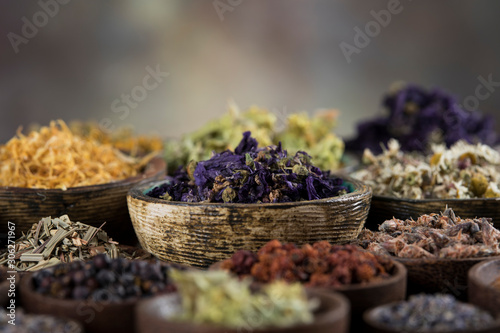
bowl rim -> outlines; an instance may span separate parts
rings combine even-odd
[[[34,193],[41,194],[40,192],[51,194],[64,193],[76,193],[107,189],[119,187],[125,185],[133,184],[144,179],[160,175],[166,171],[166,163],[163,158],[157,155],[148,162],[141,173],[135,176],[129,177],[111,182],[92,185],[70,187],[65,190],[61,189],[54,189],[34,188],[26,187],[4,186],[0,186],[0,192],[13,192],[21,194]]]
[[[336,291],[342,292],[347,291],[354,291],[363,290],[367,288],[374,288],[387,286],[395,284],[401,281],[407,279],[407,269],[405,265],[397,261],[391,260],[396,268],[395,274],[391,274],[388,278],[379,279],[375,281],[362,284],[358,283],[357,284],[343,285],[339,287],[320,287],[323,289],[330,289]]]
[[[306,324],[302,324],[286,327],[270,327],[259,329],[251,329],[255,333],[272,331],[277,333],[282,332],[286,332],[290,329],[298,330],[299,329],[307,329],[315,326],[319,324],[324,324],[330,322],[336,322],[344,319],[347,323],[350,319],[351,305],[347,297],[339,292],[332,292],[324,293],[322,289],[314,288],[304,288],[309,300],[316,298],[323,302],[326,300],[333,301],[338,305],[334,308],[329,308],[323,313],[319,313],[320,316],[319,321],[316,317],[316,313],[313,314],[315,319],[313,322]],[[139,321],[140,314],[146,312],[145,310],[153,306],[163,298],[168,297],[172,297],[172,293],[165,295],[160,295],[156,297],[141,300],[137,305],[135,309],[136,319],[136,327]],[[166,318],[161,318],[165,322],[176,323],[187,329],[189,328],[196,329],[208,329],[230,331],[228,332],[236,331],[237,329],[218,326],[201,325],[190,322],[184,322],[180,321],[176,322],[170,320]],[[149,312],[149,316],[159,320],[158,312]]]
[[[389,333],[394,333],[401,332],[401,329],[396,329],[384,324],[374,320],[373,316],[376,311],[380,311],[381,308],[393,306],[399,304],[403,302],[407,302],[406,298],[405,300],[392,302],[376,306],[366,310],[362,316],[363,320],[367,325],[382,331]],[[476,305],[471,304],[489,313],[494,319],[494,324],[490,327],[484,328],[480,330],[464,330],[442,331],[425,331],[431,333],[452,333],[467,332],[474,333],[491,332],[492,329],[500,329],[500,316],[497,316],[490,311],[484,309]],[[417,330],[409,331],[407,330],[403,332],[412,333],[417,333],[422,331]],[[472,303],[457,300],[462,303],[470,304]]]
[[[500,201],[500,197],[490,198],[438,198],[416,199],[396,197],[393,197],[385,195],[379,195],[373,194],[372,198],[377,199],[381,201],[394,201],[398,202],[417,203],[444,202],[442,203],[450,202],[454,203],[475,202],[493,202]]]
[[[485,266],[495,263],[500,267],[500,256],[490,260],[480,262],[474,265],[468,272],[468,280],[470,281],[474,281],[475,283],[480,285],[495,294],[496,294],[500,295],[500,290],[497,289],[488,284],[482,279],[481,280],[481,275],[479,273],[481,270],[485,268]],[[500,270],[499,268],[498,277],[499,279],[500,277]]]
[[[396,257],[391,255],[390,257],[402,263],[425,263],[430,264],[430,263],[453,262],[468,262],[479,261],[478,264],[486,261],[495,260],[500,260],[500,255],[493,256],[487,257],[482,257],[460,258],[404,258]]]
[[[142,182],[136,185],[129,190],[127,197],[138,200],[144,201],[150,203],[177,206],[198,207],[231,208],[247,208],[251,207],[260,208],[266,207],[277,208],[288,208],[298,206],[327,204],[334,202],[341,202],[346,201],[352,198],[363,196],[371,196],[372,193],[371,188],[364,183],[349,176],[339,176],[345,181],[352,184],[354,187],[354,191],[341,196],[332,197],[314,200],[309,200],[292,202],[274,203],[226,203],[204,202],[193,202],[169,201],[148,196],[143,192],[165,182],[167,180]],[[332,174],[333,178],[338,174]]]

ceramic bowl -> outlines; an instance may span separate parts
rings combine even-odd
[[[22,305],[28,313],[52,315],[72,319],[82,324],[87,332],[96,333],[108,333],[112,332],[129,333],[135,333],[134,327],[135,323],[134,310],[141,298],[132,298],[117,302],[98,302],[91,300],[82,300],[60,299],[39,293],[35,291],[33,281],[33,273],[25,273],[20,282],[20,293]],[[179,265],[175,267],[181,268]]]
[[[394,260],[394,268],[390,277],[388,278],[364,284],[357,284],[349,285],[333,288],[334,291],[342,294],[348,298],[351,304],[351,309],[352,313],[361,315],[367,309],[380,305],[402,300],[405,299],[407,283],[407,271],[404,265]]]
[[[411,218],[416,219],[422,215],[432,212],[437,212],[444,211],[446,206],[453,209],[455,215],[464,219],[468,218],[483,217],[492,218],[495,228],[500,229],[500,198],[474,199],[407,199],[390,197],[377,195],[373,195],[370,211],[367,221],[366,227],[371,230],[378,230],[378,225],[395,217],[403,220]]]
[[[160,157],[155,157],[140,175],[114,182],[103,184],[70,188],[66,190],[54,189],[42,189],[11,187],[0,187],[0,234],[7,234],[7,221],[15,223],[16,236],[31,229],[32,225],[37,218],[48,216],[57,217],[67,213],[72,221],[78,221],[98,227],[106,221],[105,229],[110,237],[122,243],[134,244],[135,235],[127,211],[126,194],[130,188],[142,181],[160,180],[165,176],[166,164]]]
[[[353,185],[355,190],[347,195],[317,200],[286,203],[255,204],[201,203],[172,202],[147,196],[145,192],[162,182],[153,182],[139,185],[131,189],[127,197],[130,217],[141,246],[155,256],[163,260],[199,267],[205,267],[229,257],[240,248],[255,251],[271,240],[276,239],[297,244],[312,243],[323,240],[333,243],[347,243],[356,239],[363,227],[370,206],[371,190],[362,183],[350,178],[343,179]]]
[[[349,301],[343,296],[336,293],[322,293],[316,290],[307,290],[309,297],[313,297],[319,299],[320,303],[319,309],[315,312],[314,323],[285,328],[253,329],[250,322],[249,327],[238,329],[229,329],[218,327],[197,325],[190,323],[186,323],[169,321],[166,310],[173,305],[172,295],[166,295],[147,300],[141,301],[136,309],[136,329],[137,333],[173,332],[180,333],[234,333],[241,332],[268,333],[274,332],[279,333],[297,333],[301,332],[316,333],[330,332],[343,333],[349,333]]]
[[[383,324],[376,320],[377,317],[383,306],[379,306],[369,310],[364,313],[363,318],[366,324],[367,324],[367,328],[365,332],[370,333],[424,333],[420,330],[414,331],[403,331],[389,327]],[[496,318],[496,322],[492,327],[485,329],[462,330],[444,331],[436,331],[438,330],[430,331],[425,330],[425,333],[496,333],[500,332],[500,318]],[[387,306],[393,305],[399,302],[395,302],[390,304],[384,305]]]
[[[475,265],[469,272],[468,277],[468,287],[469,285],[468,293],[469,301],[474,304],[483,308],[488,309],[500,317],[500,289],[496,289],[492,285],[493,282],[500,278],[500,259],[485,261]]]

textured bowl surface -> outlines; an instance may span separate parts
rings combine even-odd
[[[16,227],[16,235],[20,236],[22,232],[28,231],[40,218],[48,216],[57,217],[67,213],[72,221],[77,221],[99,227],[103,222],[107,222],[104,228],[110,237],[122,243],[131,243],[135,237],[127,211],[126,195],[129,189],[141,181],[159,180],[165,176],[166,165],[162,158],[157,157],[150,162],[142,174],[122,180],[105,184],[70,188],[64,191],[57,189],[37,189],[13,187],[0,187],[0,233],[6,234],[8,221],[14,222]]]
[[[356,191],[343,196],[317,200],[292,203],[258,204],[228,204],[171,202],[146,196],[144,191],[162,182],[153,182],[136,186],[129,193],[127,197],[131,220],[142,247],[157,257],[163,260],[200,267],[207,267],[211,264],[227,258],[240,249],[256,251],[272,239],[300,244],[324,240],[334,243],[346,243],[356,239],[363,227],[370,207],[371,193],[368,187],[353,179],[343,178],[354,185]]]
[[[367,221],[366,226],[369,230],[378,230],[378,226],[385,221],[395,217],[399,219],[407,219],[411,218],[416,219],[422,215],[432,213],[438,213],[445,210],[446,206],[453,209],[456,215],[462,218],[468,218],[483,217],[492,218],[495,227],[500,229],[500,198],[478,199],[433,199],[417,200],[396,198],[383,196],[373,195],[370,211]]]
[[[463,259],[448,259],[442,258],[412,259],[392,257],[406,266],[408,278],[409,293],[416,293],[423,292],[430,293],[439,292],[452,294],[460,299],[465,299],[467,295],[467,277],[469,269],[473,267],[477,263],[500,257],[467,258]]]
[[[308,290],[309,296],[320,300],[320,307],[316,312],[314,323],[287,328],[253,329],[250,322],[248,326],[240,329],[228,329],[217,327],[203,326],[186,323],[170,321],[166,319],[165,309],[172,303],[170,296],[161,296],[153,299],[141,301],[136,308],[136,328],[137,333],[173,332],[180,333],[231,333],[244,332],[267,333],[297,333],[301,332],[316,333],[330,332],[343,333],[349,332],[349,302],[345,297],[337,293],[322,293],[317,290]]]
[[[377,318],[382,306],[380,306],[371,309],[365,312],[363,316],[364,321],[367,325],[367,330],[363,332],[372,333],[422,333],[425,332],[421,330],[415,331],[403,331],[391,328],[382,324],[375,319]],[[500,318],[496,318],[495,324],[491,327],[487,329],[460,330],[446,331],[424,331],[427,333],[496,333],[500,332]]]
[[[500,317],[500,290],[492,287],[491,284],[496,280],[500,278],[500,259],[496,259],[483,262],[476,265],[469,271],[468,287],[468,293],[469,301],[485,309],[488,309]]]

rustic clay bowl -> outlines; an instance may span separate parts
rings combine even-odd
[[[22,278],[20,282],[20,293],[23,306],[27,313],[44,314],[68,318],[76,321],[82,324],[87,332],[96,333],[108,333],[112,332],[129,333],[134,333],[134,323],[135,319],[134,314],[135,307],[142,298],[132,298],[119,302],[97,302],[90,300],[81,300],[59,299],[41,294],[34,290],[33,281],[32,277],[34,273],[26,273]],[[180,266],[174,266],[180,268]]]
[[[57,217],[67,213],[72,221],[78,221],[98,227],[106,221],[105,229],[112,238],[122,243],[132,244],[135,238],[134,232],[127,212],[126,197],[128,190],[138,183],[145,180],[159,180],[165,176],[166,165],[163,159],[156,156],[146,167],[143,173],[137,176],[114,182],[103,184],[70,188],[66,190],[54,189],[40,189],[13,187],[0,187],[0,234],[7,234],[7,221],[15,222],[15,236],[19,236],[30,229],[36,218],[48,216]]]
[[[489,310],[499,316],[500,316],[500,290],[492,287],[491,285],[495,280],[500,278],[500,259],[494,259],[496,260],[485,261],[474,266],[469,272],[468,287],[469,285],[468,293],[469,301],[476,305]]]
[[[317,333],[328,332],[345,333],[349,332],[349,303],[347,299],[341,295],[336,293],[322,293],[316,290],[307,290],[309,297],[319,298],[320,306],[315,315],[314,323],[285,328],[253,329],[254,328],[231,329],[227,329],[219,327],[197,325],[190,323],[177,322],[168,320],[168,307],[173,305],[172,295],[160,296],[152,299],[141,301],[136,309],[136,329],[137,333],[150,333],[165,332],[188,333],[233,333],[242,332],[269,333],[273,332],[280,333],[296,333],[300,332]]]
[[[432,293],[439,292],[452,294],[459,299],[466,300],[467,292],[467,275],[470,268],[476,264],[496,257],[469,258],[459,259],[434,258],[418,259],[400,258],[390,256],[404,265],[408,272],[408,292],[411,294],[423,292],[428,293]]]
[[[364,313],[363,318],[367,326],[367,330],[364,332],[373,333],[423,333],[423,331],[403,331],[392,328],[385,325],[381,323],[376,320],[377,315],[381,310],[383,306],[379,306],[369,310]],[[496,333],[500,332],[500,318],[497,317],[495,323],[492,327],[485,329],[462,330],[444,331],[424,331],[427,333]],[[389,306],[400,302],[394,302],[394,303],[383,305],[385,306]]]
[[[395,217],[403,220],[411,218],[416,219],[422,215],[432,212],[436,212],[444,211],[446,206],[453,209],[455,215],[464,219],[468,218],[483,217],[492,218],[495,228],[500,229],[500,198],[472,199],[407,199],[373,195],[370,211],[366,224],[366,227],[371,230],[378,230],[378,226],[385,221]]]
[[[405,299],[407,282],[407,271],[404,265],[394,260],[394,269],[391,276],[389,278],[365,284],[357,284],[349,285],[333,288],[334,291],[341,293],[348,298],[351,304],[352,313],[361,315],[364,311],[372,307]]]
[[[297,244],[312,243],[323,240],[333,243],[347,243],[356,239],[363,227],[370,206],[371,190],[362,183],[350,178],[343,179],[352,184],[355,191],[344,196],[303,202],[261,204],[199,203],[171,202],[151,197],[143,194],[149,189],[163,182],[153,182],[139,185],[131,189],[127,197],[130,216],[139,241],[143,248],[162,260],[200,267],[207,267],[211,264],[229,257],[238,250],[244,249],[256,251],[270,240],[276,239]]]

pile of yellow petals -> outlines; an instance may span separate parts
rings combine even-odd
[[[52,121],[48,127],[42,127],[37,131],[33,131],[27,135],[23,135],[19,129],[17,135],[4,145],[0,146],[0,186],[48,189],[59,189],[108,183],[137,175],[144,163],[123,154],[109,144],[101,144],[94,140],[75,135],[62,120]]]

